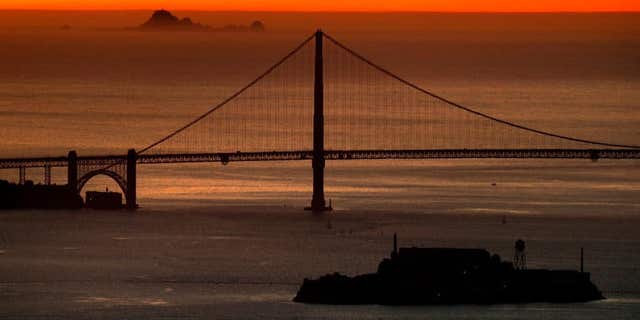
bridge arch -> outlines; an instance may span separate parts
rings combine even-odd
[[[131,199],[129,199],[129,194],[127,186],[127,181],[121,175],[116,172],[106,169],[97,169],[99,170],[94,170],[87,173],[78,179],[77,188],[79,194],[89,180],[90,181],[94,176],[103,175],[109,177],[115,181],[118,186],[119,186],[125,197],[125,200],[128,204]]]

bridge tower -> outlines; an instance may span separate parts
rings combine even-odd
[[[127,180],[126,201],[126,209],[133,210],[137,209],[136,190],[136,170],[137,154],[135,149],[129,149],[127,155],[127,164],[126,162],[127,177],[126,182]]]
[[[77,154],[75,150],[71,150],[73,151],[69,151],[67,159],[68,163],[67,172],[67,184],[70,189],[76,192],[80,192],[77,187],[78,179],[78,167]]]
[[[26,182],[26,167],[22,166],[20,166],[19,169],[19,183],[20,185],[24,185]]]
[[[523,270],[527,269],[526,262],[525,243],[522,239],[518,239],[515,243],[515,251],[513,265],[516,270]]]
[[[314,77],[314,113],[313,136],[313,157],[312,161],[313,175],[313,192],[311,206],[304,209],[319,212],[328,211],[333,208],[327,207],[324,194],[324,169],[325,165],[324,152],[324,82],[323,67],[324,69],[323,58],[323,31],[317,30],[315,34],[315,54]]]
[[[47,164],[45,164],[44,169],[44,184],[47,185],[51,185],[52,182],[52,178],[51,165]]]

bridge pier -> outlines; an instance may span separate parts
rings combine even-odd
[[[26,168],[21,166],[20,168],[19,166],[19,180],[18,180],[20,185],[24,185],[26,182]]]
[[[325,166],[324,151],[324,119],[323,110],[324,104],[323,49],[323,32],[319,29],[315,35],[315,55],[314,78],[314,101],[313,154],[312,164],[313,172],[313,192],[311,206],[304,209],[316,212],[320,212],[332,210],[331,206],[327,208],[324,193],[324,170]]]
[[[126,208],[129,210],[133,210],[137,209],[136,190],[136,184],[137,186],[136,177],[136,172],[137,154],[135,149],[129,149],[127,155],[127,161],[126,165],[127,175],[126,182],[127,180],[126,201]]]
[[[47,164],[47,165],[44,166],[44,184],[47,185],[51,185],[51,179],[52,181],[51,172],[51,166]]]
[[[71,150],[73,151],[69,151],[67,159],[67,185],[70,189],[75,191],[76,193],[80,192],[77,185],[78,181],[78,167],[77,154],[75,150]]]

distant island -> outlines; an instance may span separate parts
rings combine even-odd
[[[523,240],[516,240],[514,262],[504,261],[496,254],[491,255],[486,249],[462,248],[397,248],[397,238],[394,233],[393,250],[390,257],[384,259],[379,263],[377,272],[349,277],[338,273],[328,274],[317,279],[305,279],[293,301],[304,303],[331,304],[427,305],[432,304],[448,305],[461,304],[496,304],[545,302],[558,303],[583,302],[606,299],[591,280],[590,273],[584,272],[581,253],[581,271],[570,270],[526,269],[525,244]]]
[[[235,32],[265,32],[265,25],[260,21],[253,21],[249,26],[241,25],[228,25],[221,27],[213,27],[199,23],[193,22],[188,16],[181,19],[166,10],[162,9],[154,12],[148,20],[137,28],[138,30],[153,31],[159,30],[164,31],[212,31]]]

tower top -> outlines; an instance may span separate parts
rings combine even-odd
[[[391,253],[391,258],[397,258],[398,254],[397,241],[397,235],[395,232],[393,235],[393,251]]]

